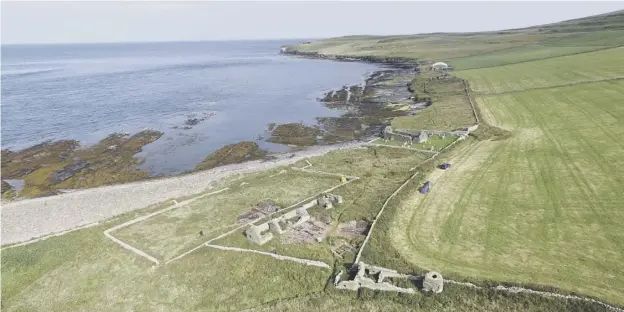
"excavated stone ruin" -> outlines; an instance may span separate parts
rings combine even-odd
[[[410,288],[400,287],[392,284],[392,280],[396,281],[401,279],[408,280],[413,282],[422,281],[422,286],[419,287],[422,291],[427,292],[441,293],[443,289],[443,280],[442,275],[438,272],[429,272],[423,277],[402,274],[390,269],[374,266],[360,262],[353,265],[357,270],[357,274],[350,280],[344,280],[342,276],[344,272],[341,271],[338,275],[334,277],[334,286],[339,289],[346,289],[356,291],[362,287],[375,290],[400,292],[405,293],[415,293],[417,288]]]
[[[262,218],[281,209],[274,201],[270,200],[268,201],[262,202],[255,205],[250,211],[240,214],[237,218],[237,222],[242,224],[251,222]]]
[[[322,241],[329,227],[327,223],[322,221],[312,220],[307,210],[317,205],[326,209],[334,204],[342,203],[342,197],[337,195],[327,194],[320,195],[320,197],[282,215],[258,225],[252,225],[245,231],[245,235],[250,242],[260,245],[262,245],[269,241],[276,235],[281,235],[292,231],[281,241],[289,243],[300,243],[316,241]],[[263,205],[255,208],[255,211],[268,215],[271,210],[277,211],[278,208],[274,208],[274,205]],[[245,218],[250,217],[246,215]]]
[[[342,237],[353,238],[366,235],[369,225],[368,221],[358,220],[352,220],[345,223],[338,224],[338,228],[337,235]]]

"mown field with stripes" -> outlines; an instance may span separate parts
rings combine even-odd
[[[609,79],[624,75],[623,49],[619,48],[517,64],[456,72],[470,83],[484,122],[512,132],[512,138],[500,141],[480,141],[461,151],[453,160],[453,167],[446,171],[437,170],[429,178],[433,184],[431,192],[425,196],[415,192],[402,202],[395,216],[390,236],[393,245],[406,260],[420,267],[468,277],[554,286],[624,304],[624,233],[621,229],[624,218],[624,144],[622,140],[624,133],[624,80],[614,80],[579,83],[585,80]]]
[[[618,78],[624,78],[624,56],[624,48],[614,48],[605,50],[565,56],[529,62],[493,67],[461,71],[457,71],[455,74],[469,81],[471,89],[477,93],[486,93],[490,94],[539,88],[546,88],[584,82]]]

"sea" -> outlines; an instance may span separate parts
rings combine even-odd
[[[278,41],[246,41],[28,45],[2,45],[1,62],[1,144],[3,149],[19,150],[47,140],[75,139],[88,146],[115,132],[136,133],[146,128],[165,132],[160,139],[146,147],[137,156],[146,160],[140,167],[153,176],[176,174],[192,169],[208,155],[225,145],[245,140],[253,140],[263,148],[276,152],[286,151],[291,147],[265,142],[268,124],[296,122],[314,125],[317,117],[339,116],[341,112],[327,108],[317,100],[330,90],[362,82],[379,67],[372,64],[306,59],[279,54],[280,45],[301,41],[282,40]]]

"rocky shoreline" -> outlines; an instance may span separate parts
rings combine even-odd
[[[11,200],[18,196],[25,198],[47,196],[59,194],[63,189],[73,189],[88,188],[112,184],[142,180],[148,178],[148,174],[136,168],[143,161],[134,156],[146,145],[158,140],[164,133],[152,130],[144,130],[131,136],[127,133],[113,133],[92,146],[82,147],[78,141],[72,140],[47,141],[19,151],[2,150],[2,196],[4,200]],[[7,181],[23,181],[23,189],[18,192]]]
[[[341,142],[346,142],[379,135],[382,128],[389,123],[392,118],[400,116],[412,114],[416,107],[410,86],[419,69],[418,64],[412,59],[396,57],[354,56],[325,55],[314,52],[300,52],[287,46],[282,48],[281,54],[295,57],[350,62],[363,62],[376,64],[384,66],[371,74],[362,84],[347,86],[327,92],[319,101],[329,108],[343,112],[340,117],[318,117],[316,125],[308,126],[306,144],[297,144],[302,136],[295,135],[285,141],[283,134],[268,139],[270,141],[296,145],[307,145],[330,144]],[[315,132],[317,140],[310,139]],[[295,123],[286,125],[295,128]]]
[[[18,151],[2,150],[2,200],[11,200],[56,195],[67,191],[151,179],[147,172],[137,169],[143,160],[134,157],[143,147],[159,139],[164,133],[151,130],[145,130],[134,135],[114,133],[90,147],[81,147],[76,140],[62,140],[54,142],[46,142]],[[269,126],[270,136],[264,141],[288,145],[296,148],[360,141],[376,136],[392,118],[408,114],[414,103],[409,86],[418,67],[413,61],[401,58],[327,56],[316,53],[307,53],[292,51],[283,54],[301,57],[341,61],[354,61],[380,64],[386,67],[376,71],[361,84],[343,87],[326,93],[319,101],[327,107],[341,112],[340,117],[318,117],[315,125],[292,123]],[[256,160],[266,161],[276,157],[253,142],[242,141],[227,145],[209,155],[193,171],[204,170],[226,165]],[[23,181],[23,190],[16,190],[7,181]]]
[[[407,68],[416,66],[417,62],[413,59],[401,57],[366,56],[356,56],[334,55],[321,54],[317,52],[304,52],[295,50],[292,46],[284,46],[281,52],[282,54],[308,58],[350,62],[363,62],[367,63],[391,65]]]

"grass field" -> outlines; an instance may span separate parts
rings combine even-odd
[[[82,230],[25,246],[2,250],[2,309],[8,311],[109,311],[125,310],[148,311],[185,311],[189,310],[212,311],[244,309],[283,299],[321,291],[332,271],[256,255],[202,248],[172,263],[154,268],[151,263],[106,238],[103,234],[104,230],[134,218],[168,207],[171,200],[157,206],[125,215],[100,226]],[[209,204],[219,197],[206,197],[188,208],[177,212],[183,216],[174,223],[158,223],[157,216],[127,228],[138,236],[124,233],[124,229],[112,233],[118,238],[125,239],[157,254],[161,252],[165,259],[173,255],[172,250],[195,242],[199,229],[216,221],[205,217],[212,216],[227,223],[246,207],[256,202],[266,192],[284,205],[301,200],[315,185],[322,189],[338,184],[340,179],[316,174],[291,172],[293,178],[270,177],[285,168],[279,168],[266,172],[232,178],[216,185],[215,189],[229,187],[227,202],[232,202],[234,209],[208,210]],[[427,158],[425,154],[388,148],[365,148],[332,152],[324,156],[311,158],[315,170],[362,176],[362,181],[356,181],[333,192],[344,196],[346,202],[335,209],[335,221],[372,219],[383,201],[407,177],[409,167]],[[280,246],[279,253],[317,257],[331,263],[330,252],[325,244],[304,246]],[[295,165],[302,167],[308,163],[302,162]],[[223,229],[209,235],[228,231]],[[170,221],[169,216],[159,221]],[[242,181],[250,184],[241,186]],[[141,227],[145,232],[135,230]]]
[[[178,261],[165,266],[153,268],[151,263],[122,248],[105,237],[102,232],[109,227],[127,220],[131,215],[100,226],[75,232],[23,247],[2,250],[2,311],[151,311],[224,311],[247,308],[280,299],[322,290],[329,271],[289,262],[280,262],[268,257],[253,255],[242,256],[238,253],[203,248]],[[299,274],[274,274],[268,278],[266,271],[277,272],[296,272]]]
[[[624,31],[607,31],[595,33],[585,33],[547,40],[538,43],[530,44],[464,57],[447,60],[452,66],[459,70],[499,66],[510,64],[537,60],[604,49],[620,46],[624,44]]]
[[[483,33],[394,36],[350,36],[297,45],[298,51],[348,55],[400,56],[421,59],[423,66],[437,60],[448,60],[460,70],[451,73],[468,80],[470,88],[476,92],[476,109],[482,121],[477,131],[431,160],[431,153],[405,149],[374,147],[340,150],[309,159],[311,169],[362,178],[331,192],[344,197],[344,203],[331,210],[333,225],[353,220],[373,221],[384,203],[412,174],[416,177],[388,203],[363,253],[363,261],[409,273],[439,270],[445,278],[470,281],[481,286],[513,283],[556,292],[575,292],[624,306],[624,234],[621,230],[624,217],[624,144],[620,143],[624,133],[624,80],[585,82],[624,76],[622,48],[603,49],[623,42],[624,10],[613,14],[515,30]],[[8,311],[196,311],[396,311],[608,311],[593,303],[445,284],[442,294],[418,293],[411,295],[363,290],[351,293],[328,286],[333,271],[254,254],[201,248],[174,262],[157,266],[103,236],[103,230],[164,208],[172,201],[116,217],[100,225],[23,246],[1,250],[1,310]],[[298,172],[284,166],[267,172],[237,176],[214,184],[214,190],[228,186],[232,189],[119,230],[112,234],[164,260],[229,230],[221,226],[236,223],[235,217],[263,199],[273,199],[284,207],[340,182],[338,178]],[[423,71],[411,83],[419,100],[432,99],[432,105],[414,115],[392,120],[394,128],[449,130],[470,126],[476,122],[460,78],[436,79],[442,74]],[[275,241],[254,249],[322,260],[335,267],[351,263],[353,258],[333,258],[327,242],[305,245],[280,245]],[[240,231],[217,242],[250,247]],[[424,196],[416,190],[426,179],[432,182],[431,192]],[[447,171],[434,168],[445,160],[453,164]],[[431,138],[435,146],[448,145],[449,135],[443,140]],[[303,160],[294,166],[308,166]]]
[[[622,10],[602,16],[595,16],[548,25],[501,31],[476,33],[438,33],[418,35],[380,36],[349,36],[316,41],[305,44],[296,45],[296,50],[303,52],[316,52],[327,55],[372,56],[385,57],[402,57],[423,60],[434,60],[449,61],[460,68],[474,68],[488,66],[494,66],[586,51],[622,45],[624,26]],[[523,46],[531,46],[536,49],[527,50]],[[543,46],[559,47],[557,49],[550,49]],[[492,57],[482,58],[490,53]]]
[[[345,172],[360,176],[362,179],[337,190],[336,194],[343,196],[345,202],[337,209],[339,221],[343,222],[351,220],[373,220],[383,202],[410,174],[408,170],[431,156],[429,153],[403,149],[377,147],[334,152],[322,158],[314,158],[310,160],[314,165],[313,169],[329,172]]]
[[[380,37],[365,36],[337,38],[329,40],[319,41],[297,46],[298,50],[304,52],[317,52],[322,54],[333,55],[365,56],[370,55],[392,57],[400,57],[424,59],[439,59],[443,60],[490,52],[497,50],[510,48],[540,41],[553,36],[534,32],[528,33],[522,32],[510,33],[503,34],[489,33],[480,34],[476,33],[459,36],[451,34],[438,34]]]
[[[430,98],[433,104],[420,110],[414,115],[410,116],[401,116],[393,119],[391,125],[395,128],[412,129],[443,130],[450,131],[468,127],[474,125],[476,122],[468,97],[464,89],[464,82],[460,79],[454,78],[450,79],[430,80],[425,77],[436,77],[436,74],[429,71],[425,71],[416,79],[412,83],[414,94],[420,98]]]
[[[160,260],[168,260],[198,245],[212,237],[216,236],[226,229],[231,229],[237,226],[237,218],[240,214],[250,211],[254,205],[267,200],[272,200],[282,207],[288,207],[303,199],[339,184],[340,180],[336,177],[313,174],[290,170],[285,173],[274,176],[261,176],[240,180],[240,182],[249,184],[235,186],[231,190],[203,198],[188,205],[164,213],[143,221],[118,230],[112,234],[125,242],[144,251]],[[204,236],[199,235],[200,230],[204,232]]]
[[[510,295],[489,290],[471,289],[454,285],[445,285],[445,297],[416,294],[412,295],[400,295],[384,292],[375,293],[365,289],[358,294],[347,291],[329,291],[288,299],[247,310],[248,312],[275,311],[328,311],[345,312],[368,311],[398,312],[409,311],[427,312],[431,311],[446,312],[508,311],[538,312],[565,311],[569,312],[576,311],[605,311],[590,304],[524,295]]]
[[[554,58],[524,63],[487,68],[462,71],[457,71],[453,74],[468,80],[473,91],[480,93],[497,93],[537,88],[544,88],[582,82],[586,81],[619,78],[623,78],[624,58],[620,56],[624,53],[624,48],[614,48],[612,49]]]
[[[594,295],[622,304],[624,289],[624,233],[620,230],[623,217],[624,195],[621,191],[624,180],[624,147],[620,139],[624,133],[624,108],[619,104],[624,92],[624,82],[596,83],[486,97],[477,100],[486,122],[512,131],[513,137],[508,140],[475,144],[458,156],[452,168],[447,171],[438,171],[429,178],[434,185],[427,197],[416,192],[401,204],[390,236],[394,245],[406,259],[422,267],[460,275],[558,286],[568,290]]]

